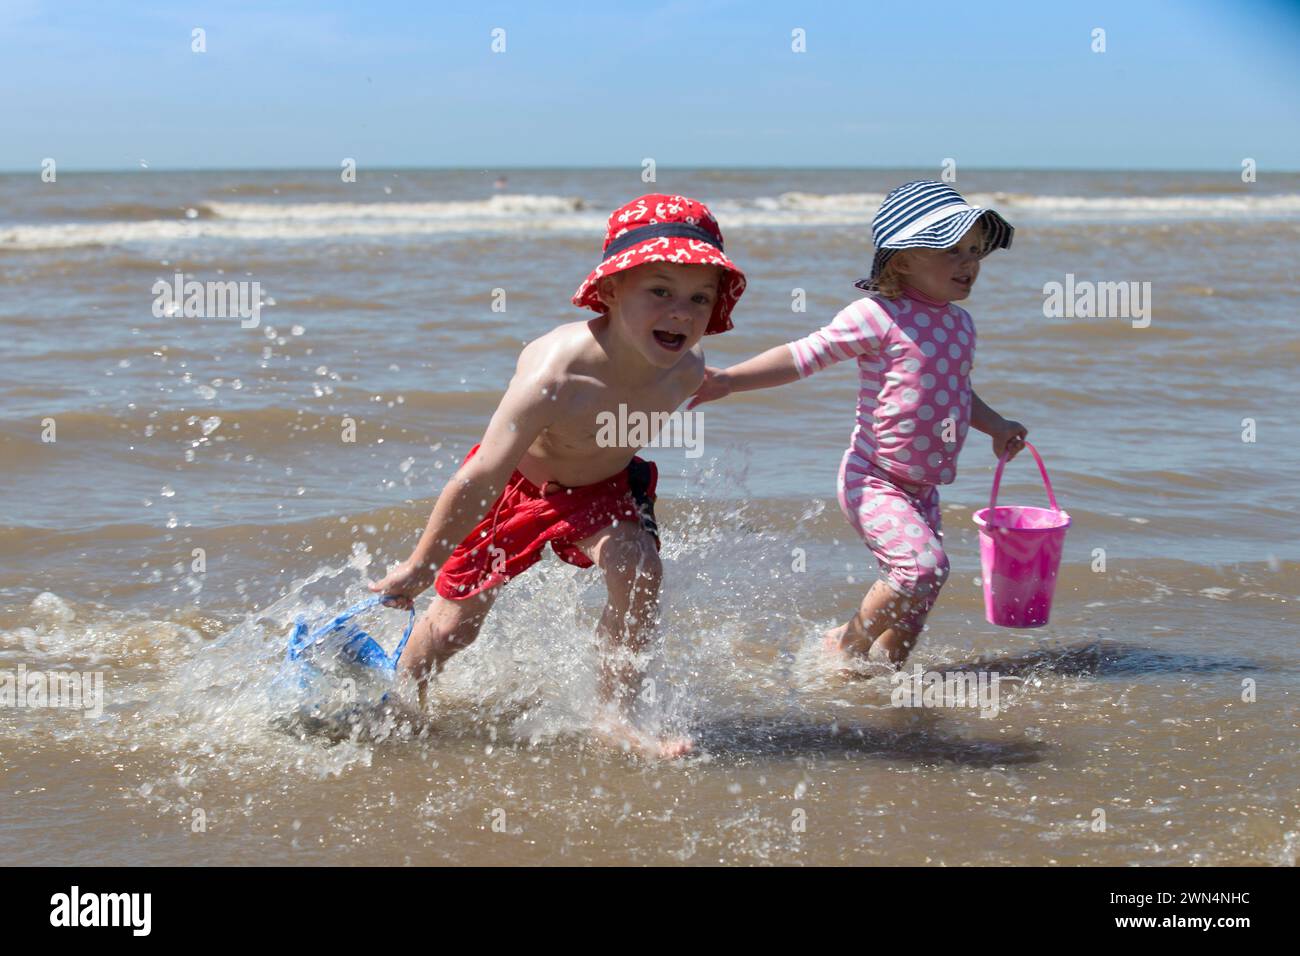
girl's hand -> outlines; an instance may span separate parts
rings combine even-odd
[[[992,434],[992,444],[994,455],[1000,459],[1004,453],[1008,455],[1008,461],[1014,458],[1024,447],[1024,441],[1027,435],[1027,428],[1017,421],[1010,421],[1004,419],[1002,423]]]
[[[409,610],[413,608],[414,598],[429,587],[436,577],[436,572],[426,566],[417,565],[409,559],[394,566],[384,578],[377,582],[371,582],[368,587],[372,592],[384,595],[385,599],[383,603],[388,606]]]
[[[700,386],[693,395],[687,406],[688,411],[705,402],[717,400],[725,397],[731,393],[732,387],[730,378],[725,370],[712,367],[706,367],[704,380]]]

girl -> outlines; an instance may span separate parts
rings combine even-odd
[[[838,498],[845,515],[875,556],[885,577],[871,588],[851,620],[824,635],[825,649],[850,665],[863,662],[872,647],[896,666],[906,659],[950,570],[943,548],[938,485],[954,481],[957,458],[969,425],[991,436],[994,454],[1015,456],[1023,446],[1028,429],[990,409],[972,390],[970,378],[976,333],[969,313],[953,303],[969,296],[984,256],[996,249],[1010,247],[1014,229],[995,211],[969,205],[953,188],[936,181],[916,181],[898,187],[886,196],[871,225],[876,252],[870,277],[854,284],[870,294],[846,306],[826,328],[724,370],[710,369],[689,407],[740,391],[784,385],[849,358],[858,360],[860,384],[856,425],[839,469]]]

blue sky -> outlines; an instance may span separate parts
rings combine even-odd
[[[1252,0],[1087,2],[754,2],[707,0],[584,3],[232,2],[224,3],[0,0],[0,170],[28,171],[52,156],[62,169],[189,168],[329,167],[350,156],[364,166],[638,166],[644,156],[675,166],[934,166],[947,156],[969,167],[1235,169],[1249,155],[1264,169],[1300,170],[1300,5]],[[206,30],[207,53],[190,52],[192,28]],[[806,30],[807,53],[790,51],[794,28]],[[490,51],[494,27],[505,29],[506,52]],[[1106,29],[1106,53],[1093,53],[1091,32]]]

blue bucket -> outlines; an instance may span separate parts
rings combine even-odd
[[[302,661],[319,664],[332,657],[345,664],[356,665],[393,675],[415,624],[415,613],[413,608],[400,641],[392,652],[388,652],[354,621],[357,616],[381,604],[383,597],[376,595],[358,603],[314,629],[306,619],[299,616],[289,637],[286,660],[291,662]]]
[[[354,620],[360,615],[382,604],[382,596],[375,595],[354,605],[338,615],[315,624],[299,616],[288,639],[284,667],[275,684],[278,694],[298,699],[296,721],[318,730],[349,725],[365,718],[367,706],[355,698],[354,692],[361,686],[377,691],[381,687],[391,687],[399,660],[413,629],[416,613],[412,610],[401,639],[390,654]],[[355,677],[345,701],[340,702],[327,674],[333,677]],[[389,695],[385,691],[373,704],[386,705]]]

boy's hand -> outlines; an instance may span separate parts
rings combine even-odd
[[[732,386],[730,378],[725,370],[712,367],[706,367],[704,380],[700,386],[693,395],[687,406],[688,410],[694,408],[701,403],[717,400],[728,396],[732,390]]]
[[[1008,461],[1014,458],[1024,447],[1024,441],[1027,435],[1027,428],[1018,422],[1004,419],[991,436],[993,450],[995,457],[1001,458],[1004,453],[1008,455]]]
[[[415,598],[432,584],[436,577],[436,571],[426,566],[418,566],[409,559],[394,566],[384,578],[377,582],[371,582],[368,587],[372,592],[384,595],[385,599],[383,603],[388,606],[409,610],[413,608]]]

